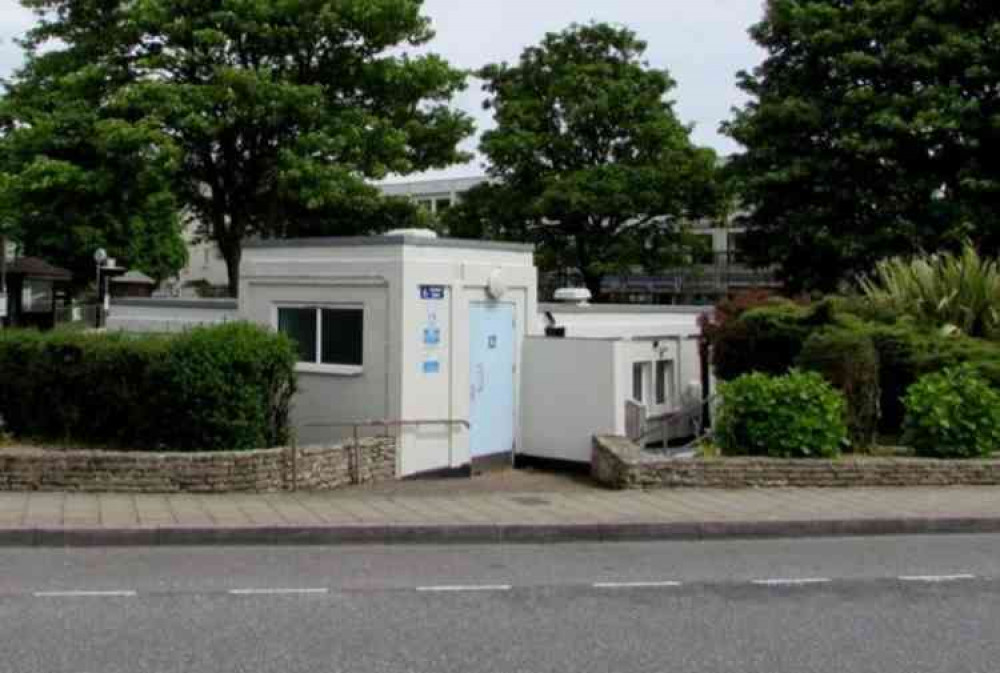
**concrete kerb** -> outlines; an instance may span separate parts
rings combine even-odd
[[[210,546],[240,546],[273,545],[293,546],[391,544],[507,544],[789,538],[905,535],[974,534],[1000,533],[1000,517],[963,517],[955,518],[844,519],[837,520],[692,522],[547,524],[371,525],[194,527],[174,526],[119,528],[22,528],[0,529],[0,547],[47,547]]]

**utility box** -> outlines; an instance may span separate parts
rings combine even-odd
[[[353,422],[376,421],[392,422],[399,437],[397,471],[398,477],[465,469],[480,461],[510,462],[520,442],[521,353],[525,335],[537,328],[537,274],[530,245],[444,239],[419,230],[374,237],[257,241],[246,245],[241,266],[239,314],[243,318],[290,335],[299,349],[299,391],[293,403],[293,418],[299,445],[326,443],[351,436]]]

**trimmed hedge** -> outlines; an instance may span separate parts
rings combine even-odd
[[[295,387],[295,350],[288,338],[245,323],[232,323],[215,327],[199,328],[175,336],[137,336],[122,334],[49,333],[15,330],[0,332],[0,413],[7,430],[17,437],[91,444],[124,449],[171,451],[213,451],[244,450],[285,445],[290,439],[289,406]]]
[[[777,458],[827,458],[837,456],[847,439],[847,429],[844,421],[845,405],[843,396],[817,373],[793,370],[785,376],[774,377],[759,373],[748,374],[720,386],[721,404],[715,436],[724,455],[767,456]]]
[[[878,428],[880,401],[879,368],[879,356],[871,336],[861,331],[842,328],[831,328],[814,333],[807,339],[797,360],[799,368],[818,372],[844,394],[847,403],[846,420],[852,445],[856,448],[866,448],[874,445]]]
[[[971,365],[962,365],[924,376],[908,390],[905,400],[906,413],[905,428],[905,439],[920,456],[940,458],[981,458],[991,456],[994,451],[1000,450],[1000,393],[979,376]]]

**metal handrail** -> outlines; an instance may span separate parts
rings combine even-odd
[[[359,421],[343,422],[306,423],[305,427],[318,428],[327,428],[348,427],[352,428],[353,443],[352,448],[353,459],[352,482],[357,485],[361,480],[361,456],[359,430],[362,427],[384,427],[387,432],[389,427],[395,427],[432,425],[461,426],[471,430],[471,423],[464,419],[421,419],[417,420],[397,419],[369,419]],[[293,456],[293,458],[297,458],[297,450]]]
[[[648,438],[652,437],[655,431],[648,428],[653,424],[658,424],[663,449],[666,450],[668,443],[668,429],[672,423],[685,418],[691,418],[703,414],[706,406],[712,404],[719,398],[719,394],[714,394],[697,402],[676,410],[646,419],[647,431],[642,435],[640,445],[645,447]],[[697,434],[699,437],[705,435],[705,428],[702,423]]]

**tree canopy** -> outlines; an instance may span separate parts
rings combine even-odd
[[[187,253],[182,237],[177,203],[172,190],[172,177],[179,164],[171,142],[155,125],[123,117],[110,100],[112,93],[127,80],[127,72],[119,64],[94,58],[107,46],[82,40],[61,50],[39,49],[46,41],[41,32],[26,39],[26,63],[7,86],[0,105],[0,215],[10,235],[29,252],[72,270],[79,280],[93,277],[93,252],[101,247],[126,264],[160,280],[183,268]],[[109,20],[104,40],[112,42],[114,20]]]
[[[516,65],[492,64],[479,71],[489,97],[485,107],[494,112],[497,128],[484,133],[480,149],[489,160],[490,183],[481,187],[444,218],[449,231],[536,242],[544,264],[565,265],[577,269],[596,298],[600,294],[601,279],[607,272],[637,264],[656,266],[677,253],[683,221],[714,212],[719,200],[714,179],[715,154],[694,146],[666,96],[675,85],[667,72],[651,68],[642,60],[646,46],[632,31],[605,24],[590,24],[547,35],[539,45],[527,48]]]
[[[407,55],[406,48],[423,46],[434,36],[419,0],[22,0],[46,13],[29,37],[29,45],[66,45],[35,59],[61,60],[78,51],[88,53],[65,77],[74,78],[95,69],[116,74],[103,82],[100,104],[123,133],[148,133],[165,140],[164,153],[176,162],[169,192],[199,225],[201,235],[217,243],[229,269],[230,290],[236,293],[243,240],[252,236],[268,237],[307,233],[352,234],[410,221],[417,216],[409,204],[386,202],[366,180],[449,165],[464,158],[456,145],[473,131],[470,119],[447,105],[454,93],[464,86],[465,75],[434,55]],[[29,65],[16,80],[32,83],[36,74]],[[56,107],[63,110],[72,101],[60,100]]]
[[[751,99],[723,129],[747,149],[731,165],[742,187],[749,231],[747,252],[758,264],[776,264],[791,289],[832,290],[839,281],[870,270],[879,258],[960,245],[967,237],[988,250],[996,250],[1000,240],[997,218],[1000,194],[1000,4],[980,0],[768,0],[764,19],[750,30],[754,40],[766,50],[766,59],[756,70],[740,74],[740,85]]]

